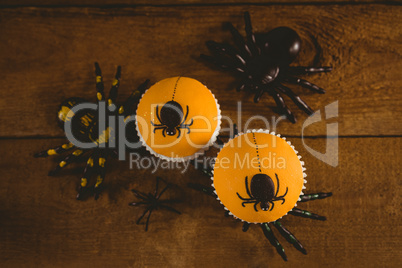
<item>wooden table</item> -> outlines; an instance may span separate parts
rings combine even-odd
[[[155,1],[137,0],[79,0],[66,1],[0,0],[0,71],[2,77],[0,96],[0,153],[1,157],[0,204],[0,266],[5,267],[37,266],[80,267],[89,266],[214,267],[398,267],[402,261],[401,228],[401,194],[402,74],[402,7],[396,3],[371,0],[348,3],[340,0],[289,1],[275,2],[256,0],[252,3],[234,0],[161,0]],[[75,195],[83,165],[72,164],[56,177],[46,176],[60,158],[34,159],[33,153],[58,145],[64,141],[64,133],[57,125],[56,112],[62,100],[74,96],[95,100],[93,62],[98,61],[102,66],[106,87],[110,85],[117,65],[123,65],[119,100],[123,100],[147,77],[153,82],[172,76],[183,75],[198,79],[211,89],[219,101],[223,114],[237,120],[237,101],[242,101],[242,126],[252,115],[273,116],[274,101],[266,95],[259,104],[254,104],[250,94],[233,90],[236,79],[228,73],[212,69],[198,58],[201,53],[208,53],[204,43],[208,40],[231,41],[230,33],[222,29],[222,23],[230,21],[244,34],[242,13],[248,10],[251,14],[255,32],[265,32],[282,25],[294,28],[302,38],[303,48],[295,65],[311,65],[318,54],[318,65],[330,65],[335,69],[329,74],[309,76],[308,80],[328,90],[324,96],[295,87],[295,91],[316,110],[325,115],[324,107],[338,100],[338,117],[321,121],[304,129],[304,139],[300,133],[307,116],[287,101],[299,120],[296,124],[281,120],[276,130],[293,142],[305,161],[308,175],[307,192],[332,191],[333,197],[298,206],[326,216],[328,221],[322,222],[290,216],[285,216],[282,223],[295,234],[309,252],[305,257],[277,234],[290,260],[286,264],[255,225],[246,233],[241,232],[241,223],[223,216],[222,206],[211,197],[187,188],[189,182],[209,184],[209,179],[193,168],[168,170],[130,169],[128,161],[110,161],[107,167],[106,189],[99,200],[75,201]],[[144,232],[144,226],[134,224],[143,209],[127,205],[136,200],[129,189],[152,191],[156,175],[178,185],[167,193],[167,197],[180,197],[184,202],[175,206],[183,215],[158,210],[152,215],[149,232]],[[336,168],[321,161],[308,152],[302,141],[316,151],[326,152],[326,127],[328,123],[339,123],[339,162]],[[252,121],[250,128],[264,127],[261,121]]]

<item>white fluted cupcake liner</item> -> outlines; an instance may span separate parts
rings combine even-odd
[[[255,129],[251,130],[247,130],[244,134],[243,132],[239,133],[234,137],[231,139],[222,147],[218,153],[218,156],[221,150],[232,140],[241,135],[249,133],[264,133],[274,135],[282,139],[288,143],[289,145],[294,151],[300,160],[302,157],[291,143],[291,142],[286,140],[286,137],[283,137],[279,134],[274,133],[276,132],[271,132],[268,130],[260,129],[256,130]],[[228,214],[232,216],[236,219],[243,221],[241,222],[246,222],[256,224],[261,224],[258,222],[250,222],[243,220],[235,215],[226,208],[219,198],[219,197],[215,189],[214,183],[214,177],[211,177],[212,183],[211,185],[214,189],[214,193],[216,194],[217,198],[216,198],[221,204],[223,206],[224,210],[228,211]],[[304,161],[300,161],[302,167],[303,175],[303,184],[302,189],[299,196],[300,196],[303,195],[304,195],[303,190],[306,189],[305,184],[307,183],[306,176],[307,178],[306,170]],[[286,213],[286,214],[276,220],[282,219],[282,217],[286,216],[290,210]],[[299,197],[297,201],[300,201],[300,197]],[[294,207],[298,206],[297,205],[297,202],[296,203]],[[213,170],[211,174],[214,174]]]

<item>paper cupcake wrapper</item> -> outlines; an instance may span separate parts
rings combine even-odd
[[[260,129],[256,130],[254,129],[252,130],[248,130],[244,133],[245,132],[241,132],[236,135],[231,139],[222,147],[218,153],[229,143],[229,141],[241,135],[249,133],[265,133],[269,134],[274,135],[284,140],[287,142],[294,151],[300,160],[302,157],[291,143],[292,142],[286,140],[286,137],[283,137],[279,134],[274,133],[276,132],[271,132],[268,130]],[[297,201],[301,200],[299,196],[304,195],[303,190],[306,189],[305,184],[307,183],[306,176],[307,178],[306,170],[304,161],[300,161],[301,165],[302,165],[303,177],[303,185]],[[259,222],[250,222],[243,220],[235,215],[228,209],[226,208],[219,198],[218,194],[217,194],[216,190],[214,190],[215,195],[216,194],[217,198],[216,198],[221,204],[226,211],[228,211],[228,214],[232,216],[236,219],[243,221],[241,222],[246,222],[256,224],[262,224]],[[215,189],[215,187],[213,181],[214,183],[214,177],[212,176],[211,178],[212,182],[211,186]],[[290,210],[286,213],[286,214],[276,220],[282,219],[282,217],[286,216]],[[297,202],[296,203],[294,207],[297,207]],[[212,174],[214,174],[214,171],[212,171]]]
[[[221,127],[221,120],[222,118],[221,113],[220,106],[214,94],[204,85],[207,89],[212,95],[215,101],[217,110],[217,120],[218,120],[216,128],[207,144],[206,144],[195,153],[189,156],[173,158],[174,157],[169,157],[158,153],[153,150],[145,141],[142,136],[139,130],[137,118],[137,114],[135,117],[136,121],[135,119],[136,130],[138,134],[138,136],[142,144],[146,149],[148,151],[153,155],[164,160],[174,162],[184,162],[195,159],[195,158],[204,154],[204,152],[208,150],[216,141],[220,131]],[[148,90],[142,94],[139,103],[141,100]]]

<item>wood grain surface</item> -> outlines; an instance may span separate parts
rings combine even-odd
[[[129,6],[164,6],[171,5],[169,6],[192,5],[250,5],[252,4],[259,5],[298,4],[302,3],[307,5],[314,4],[349,4],[372,3],[391,4],[395,4],[399,1],[379,0],[353,0],[349,1],[341,0],[301,0],[297,1],[293,0],[255,0],[251,1],[239,0],[156,0],[152,1],[144,0],[96,0],[98,1],[90,0],[44,0],[40,1],[30,0],[0,0],[0,5],[9,7],[12,6],[52,6],[56,7],[67,6],[103,6],[108,7],[112,6],[116,7]]]
[[[0,1],[0,69],[2,77],[0,99],[0,267],[288,267],[399,267],[402,260],[401,190],[402,98],[402,7],[391,2],[384,4],[364,2],[311,1],[301,4],[290,1],[269,3],[236,1],[125,1],[20,1]],[[287,101],[299,120],[295,125],[282,120],[274,130],[288,137],[303,157],[307,170],[307,193],[333,191],[333,197],[302,204],[297,206],[328,217],[326,222],[316,221],[287,215],[282,222],[302,243],[309,253],[306,257],[277,235],[289,258],[288,262],[283,261],[255,225],[246,233],[241,232],[241,222],[223,216],[223,208],[216,199],[186,187],[189,181],[209,185],[211,181],[194,168],[150,169],[130,168],[129,161],[107,161],[106,189],[98,200],[75,201],[76,190],[83,168],[83,164],[72,164],[54,178],[46,175],[61,158],[35,159],[33,153],[64,143],[64,134],[57,126],[56,114],[59,104],[68,97],[77,96],[95,101],[93,62],[101,63],[106,88],[110,86],[117,64],[123,67],[119,100],[123,100],[147,77],[153,83],[170,76],[183,75],[199,79],[213,91],[221,106],[222,114],[232,119],[244,130],[246,121],[256,115],[267,117],[271,123],[273,100],[266,96],[257,105],[252,102],[253,96],[234,90],[236,79],[229,73],[213,69],[199,58],[200,53],[208,53],[204,42],[210,40],[231,42],[230,34],[221,25],[229,20],[244,34],[243,13],[250,11],[255,32],[265,32],[282,25],[294,28],[302,38],[302,51],[294,65],[333,65],[333,72],[305,78],[328,90],[325,95],[314,94],[294,86],[295,91],[313,108],[325,115],[325,106],[338,101],[339,117],[302,127],[308,117]],[[148,233],[135,222],[144,208],[127,206],[136,199],[129,190],[134,188],[146,192],[153,191],[156,175],[178,185],[167,192],[165,198],[177,198],[184,201],[174,206],[183,213],[179,215],[164,211],[154,211]],[[327,138],[327,123],[339,123],[339,165],[333,167],[317,159],[306,149],[306,145],[323,154],[333,137]],[[265,128],[261,119],[250,122],[249,128]],[[237,101],[241,101],[241,118],[238,118]],[[207,154],[214,157],[213,150]]]
[[[307,249],[308,255],[304,256],[278,235],[290,259],[286,264],[263,236],[261,229],[253,225],[247,233],[241,232],[241,223],[223,216],[223,209],[219,202],[211,197],[186,187],[188,181],[209,185],[210,179],[199,174],[192,166],[182,174],[182,169],[168,171],[159,169],[154,175],[148,170],[130,170],[128,162],[111,161],[105,183],[107,188],[99,200],[75,201],[75,196],[81,171],[74,164],[58,177],[46,177],[47,172],[55,166],[56,162],[48,159],[33,159],[29,153],[60,143],[60,139],[44,140],[16,140],[0,142],[0,155],[14,154],[0,162],[3,174],[0,184],[1,211],[0,228],[0,249],[2,266],[54,266],[69,267],[100,266],[205,267],[293,267],[297,265],[301,267],[384,267],[396,267],[401,260],[401,239],[400,210],[401,196],[400,173],[396,167],[400,165],[401,138],[340,138],[339,167],[331,167],[311,156],[302,146],[301,139],[293,138],[292,142],[306,161],[307,175],[307,192],[332,191],[334,197],[302,204],[297,207],[312,211],[327,217],[327,221],[323,222],[300,218],[289,215],[284,217],[283,224],[291,230]],[[175,206],[183,215],[178,215],[163,211],[156,211],[152,217],[149,231],[144,233],[144,226],[134,224],[144,209],[127,206],[136,199],[129,190],[133,188],[148,191],[154,190],[155,176],[161,176],[178,186],[167,193],[167,198],[181,198],[184,202]],[[325,138],[307,141],[319,149],[325,148]]]
[[[242,126],[252,115],[263,115],[272,121],[274,101],[265,95],[259,104],[253,104],[253,97],[246,93],[237,93],[234,89],[236,80],[231,74],[212,69],[199,59],[199,54],[208,52],[204,44],[206,40],[230,41],[230,34],[222,29],[222,22],[232,21],[239,29],[243,29],[242,11],[250,10],[256,31],[264,32],[281,25],[296,28],[303,40],[303,50],[296,65],[311,64],[316,53],[321,53],[319,65],[333,65],[334,71],[329,74],[311,76],[306,79],[328,90],[326,95],[314,94],[303,89],[294,88],[314,110],[323,109],[328,104],[339,101],[340,136],[369,135],[399,135],[402,131],[402,109],[400,105],[402,79],[399,71],[402,67],[402,53],[401,30],[397,26],[402,20],[402,7],[394,7],[373,5],[351,6],[303,6],[299,8],[291,8],[287,6],[247,7],[147,7],[110,9],[84,8],[23,8],[1,9],[0,65],[4,66],[2,84],[5,89],[0,94],[0,113],[9,115],[0,118],[1,129],[0,136],[14,137],[31,136],[63,136],[61,130],[55,127],[57,109],[62,100],[73,95],[95,100],[93,61],[99,61],[103,68],[106,84],[110,83],[117,65],[122,65],[123,73],[121,92],[122,100],[147,77],[154,83],[164,78],[179,75],[194,77],[208,86],[216,96],[225,115],[237,120],[237,101],[242,101]],[[289,105],[300,121],[293,125],[285,121],[279,122],[277,131],[286,135],[299,135],[306,115],[288,100]],[[306,128],[305,134],[310,136],[325,135],[325,123]],[[262,122],[253,121],[249,127],[260,127]],[[322,47],[318,52],[314,45],[315,40]],[[29,125],[19,123],[29,121]]]

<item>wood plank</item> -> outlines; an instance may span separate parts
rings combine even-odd
[[[293,0],[255,0],[251,1],[237,0],[165,0],[156,0],[152,1],[146,0],[120,0],[116,1],[110,0],[100,0],[96,1],[92,0],[50,0],[43,0],[39,2],[34,0],[0,0],[0,5],[9,6],[85,6],[105,6],[109,5],[113,6],[132,5],[149,5],[154,6],[177,5],[231,5],[235,4],[240,5],[263,4],[284,4],[282,3],[291,4],[316,4],[339,3],[344,4],[346,0],[301,0],[297,1]],[[365,3],[382,3],[386,4],[393,3],[393,1],[381,0],[354,0],[348,2],[348,4]]]
[[[358,5],[301,6],[297,8],[285,6],[204,6],[116,8],[112,9],[94,8],[13,8],[0,10],[0,70],[2,74],[2,90],[0,94],[0,137],[63,136],[56,122],[56,112],[61,101],[73,95],[95,100],[93,61],[99,61],[103,69],[106,86],[110,84],[117,64],[122,64],[123,74],[120,100],[126,98],[137,85],[149,77],[153,83],[169,76],[184,75],[196,78],[208,86],[218,98],[223,114],[237,121],[236,101],[242,101],[242,127],[254,115],[261,115],[270,118],[275,115],[270,107],[274,106],[274,101],[267,97],[258,104],[252,103],[252,96],[245,93],[236,93],[234,89],[235,79],[230,74],[211,69],[199,59],[199,53],[208,53],[204,43],[206,40],[231,41],[230,34],[222,29],[222,22],[231,21],[243,33],[243,11],[250,10],[256,32],[264,32],[281,25],[292,27],[302,36],[303,50],[296,65],[302,64],[311,65],[316,52],[314,40],[318,42],[323,50],[319,65],[330,65],[335,68],[331,74],[310,76],[308,80],[328,90],[325,95],[314,94],[296,87],[295,91],[317,111],[337,100],[339,104],[339,117],[333,120],[339,122],[340,135],[402,135],[401,84],[402,51],[401,32],[402,6]],[[291,108],[300,120],[294,125],[286,121],[279,122],[277,130],[286,135],[300,136],[306,116],[291,103]],[[307,128],[303,134],[313,136],[326,135],[325,120]],[[250,128],[263,127],[262,121],[252,121]]]
[[[210,183],[208,179],[192,168],[183,173],[179,170],[159,170],[154,174],[149,170],[130,170],[127,162],[111,161],[106,181],[107,189],[99,200],[75,201],[74,196],[80,172],[74,164],[58,177],[46,177],[47,172],[55,165],[55,159],[34,159],[31,155],[35,152],[60,143],[61,139],[45,140],[0,140],[0,146],[2,178],[0,182],[0,263],[1,267],[30,266],[82,267],[87,266],[146,266],[203,267],[207,266],[228,267],[262,266],[283,267],[295,266],[308,267],[380,267],[386,262],[387,267],[397,267],[402,260],[400,213],[401,196],[400,173],[400,155],[402,138],[348,138],[340,139],[339,167],[334,168],[314,158],[301,144],[301,139],[290,139],[302,155],[307,167],[308,180],[306,192],[333,191],[333,197],[299,205],[299,207],[324,215],[329,219],[325,223],[286,215],[282,221],[298,238],[307,249],[309,255],[303,256],[282,238],[279,238],[289,257],[288,263],[283,262],[256,226],[252,226],[246,234],[241,232],[241,223],[223,216],[223,209],[217,201],[210,197],[187,188],[187,182]],[[136,200],[128,189],[134,188],[144,191],[153,191],[154,179],[158,174],[178,186],[167,192],[166,198],[181,198],[184,202],[174,206],[183,213],[179,216],[163,211],[155,211],[151,218],[150,231],[144,232],[144,225],[139,226],[134,223],[143,209],[130,207],[126,204]],[[324,150],[326,139],[311,139],[306,142],[318,150]]]

